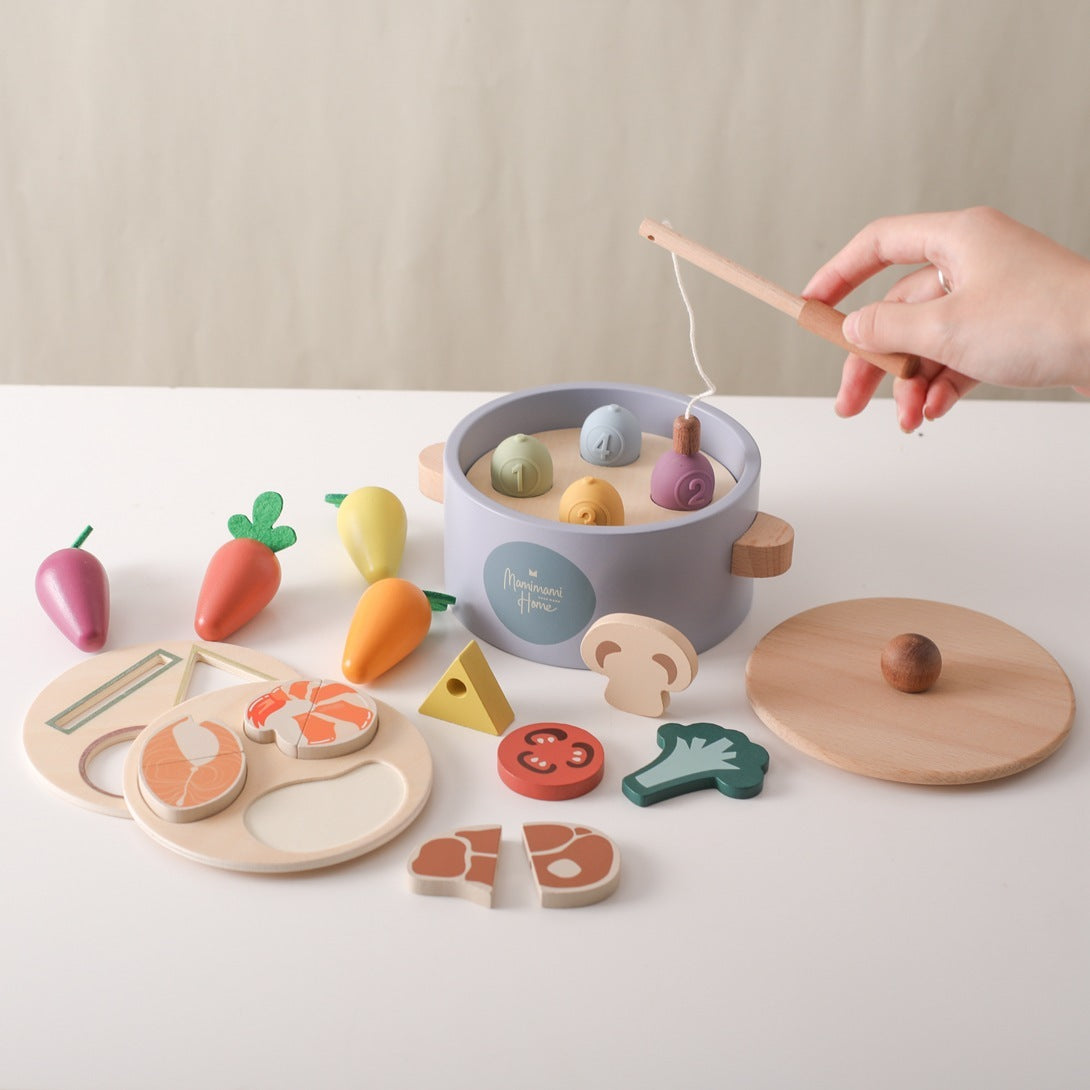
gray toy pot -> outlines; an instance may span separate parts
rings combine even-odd
[[[635,413],[645,433],[668,436],[689,399],[653,388],[600,383],[552,386],[515,393],[490,402],[463,419],[449,437],[442,454],[442,499],[445,509],[445,590],[457,597],[456,614],[471,633],[493,645],[525,659],[562,667],[583,667],[579,644],[588,627],[602,615],[621,612],[653,617],[681,630],[700,653],[721,641],[741,623],[751,606],[754,576],[779,574],[790,565],[793,534],[788,523],[758,512],[760,453],[751,435],[732,418],[714,408],[698,403],[693,412],[701,421],[701,450],[727,468],[738,483],[725,495],[700,510],[663,522],[643,525],[589,526],[553,521],[510,510],[479,490],[465,476],[476,461],[512,434],[580,427],[589,413],[605,404],[619,404]]]

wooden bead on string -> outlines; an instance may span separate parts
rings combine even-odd
[[[714,471],[709,461],[700,451],[700,425],[698,417],[681,415],[675,419],[673,431],[673,450],[661,455],[656,462],[651,475],[650,496],[654,504],[667,509],[683,511],[700,509],[710,503],[714,495],[715,483]]]

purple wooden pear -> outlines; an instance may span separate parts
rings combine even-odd
[[[81,650],[90,652],[100,650],[106,642],[109,623],[109,583],[104,567],[97,558],[80,547],[92,530],[88,525],[72,547],[51,553],[39,566],[35,582],[37,596],[44,610],[60,631]]]

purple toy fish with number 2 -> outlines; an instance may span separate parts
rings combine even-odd
[[[92,530],[88,525],[71,547],[51,553],[39,566],[35,582],[37,596],[44,610],[60,631],[81,650],[91,652],[101,650],[107,639],[110,607],[108,578],[101,561],[80,547]]]

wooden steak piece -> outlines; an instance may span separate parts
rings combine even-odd
[[[462,897],[485,907],[492,907],[493,889],[501,837],[501,826],[486,825],[457,830],[449,835],[428,840],[418,848],[408,865],[411,887],[414,892],[424,895],[441,895]]]
[[[616,890],[620,877],[620,853],[615,843],[607,836],[586,826],[552,822],[523,824],[524,840],[542,906],[549,908],[581,907],[603,900]]]

